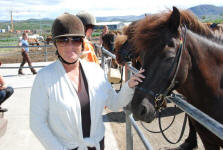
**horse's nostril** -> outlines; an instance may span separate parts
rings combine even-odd
[[[139,112],[140,116],[144,116],[146,113],[146,107],[142,105],[141,106],[139,110],[140,114]]]

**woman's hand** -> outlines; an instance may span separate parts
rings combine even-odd
[[[144,71],[144,69],[140,69],[138,73],[132,76],[131,77],[128,82],[128,86],[131,88],[134,88],[137,84],[138,86],[139,82],[144,82],[141,80],[145,78],[146,77],[142,74]]]
[[[6,89],[8,87],[6,85],[2,85],[4,86],[0,85],[0,90]]]
[[[2,90],[6,88],[7,87],[2,76],[0,74],[0,90]]]

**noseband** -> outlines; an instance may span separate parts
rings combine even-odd
[[[152,96],[154,99],[155,106],[156,110],[161,111],[161,110],[164,106],[165,102],[165,97],[169,95],[175,86],[178,82],[177,80],[176,82],[176,77],[178,72],[181,60],[182,54],[183,49],[185,49],[186,37],[186,33],[187,29],[185,25],[184,28],[185,29],[183,35],[180,40],[180,44],[173,62],[171,66],[172,69],[170,70],[169,74],[169,78],[171,78],[171,74],[173,74],[170,84],[168,86],[167,84],[169,83],[165,83],[167,86],[163,86],[168,88],[163,88],[159,89],[159,92],[156,93],[154,89],[148,90],[144,88],[137,86],[136,89],[137,89],[141,92],[148,96]],[[182,27],[181,30],[182,32]]]

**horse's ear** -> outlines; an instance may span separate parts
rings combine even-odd
[[[179,10],[175,7],[173,7],[173,10],[168,21],[169,28],[171,31],[172,32],[177,32],[178,30],[178,28],[180,24],[180,14]]]

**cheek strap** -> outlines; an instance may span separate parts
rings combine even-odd
[[[71,62],[68,62],[62,58],[58,51],[59,50],[56,50],[56,54],[58,57],[58,58],[61,62],[69,65],[74,64],[78,61],[78,59],[73,62],[69,63]],[[82,41],[82,51],[84,51],[84,44]],[[54,43],[56,48],[57,48],[56,43]]]
[[[62,58],[58,51],[57,49],[56,54],[61,62],[69,65],[74,64],[79,60],[77,59],[73,62],[69,63],[71,62],[68,62]]]

